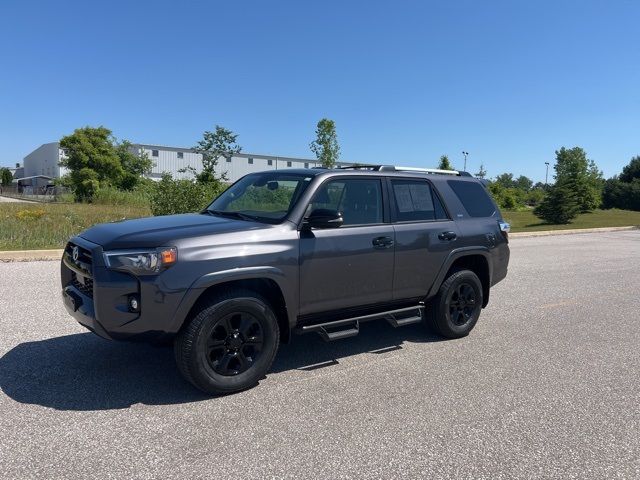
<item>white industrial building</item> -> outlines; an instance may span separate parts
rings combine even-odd
[[[317,160],[257,154],[239,153],[227,159],[223,158],[219,159],[216,171],[218,175],[226,173],[227,181],[234,182],[246,174],[259,171],[294,168],[313,168],[321,165]],[[175,178],[189,178],[193,175],[188,172],[179,172],[189,166],[195,168],[198,172],[202,170],[202,156],[189,148],[174,147],[145,144],[133,144],[132,148],[136,154],[146,153],[153,163],[153,168],[148,178],[159,179],[164,172],[169,173]],[[67,173],[67,169],[58,165],[64,157],[64,152],[60,147],[58,142],[43,144],[24,158],[24,176],[29,177],[39,175],[55,178],[59,178]],[[346,166],[351,164],[340,162],[338,166]]]

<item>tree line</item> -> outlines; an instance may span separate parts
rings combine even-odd
[[[190,166],[181,171],[191,173],[190,179],[175,179],[168,173],[163,174],[160,182],[154,182],[145,177],[153,167],[153,163],[144,152],[133,149],[130,141],[118,141],[109,129],[102,127],[83,127],[60,139],[60,146],[66,152],[61,164],[69,169],[69,174],[60,181],[71,188],[77,201],[90,201],[102,189],[117,189],[123,191],[145,191],[149,198],[152,211],[155,215],[198,211],[226,187],[227,176],[218,170],[218,160],[231,157],[243,150],[237,141],[238,135],[217,124],[212,131],[205,131],[192,150],[202,156],[201,170]],[[535,182],[523,175],[516,177],[511,173],[502,173],[487,181],[487,188],[500,208],[507,210],[533,209],[534,214],[551,223],[568,223],[578,214],[601,208],[616,208],[640,210],[640,157],[634,157],[618,176],[605,180],[595,162],[587,158],[586,152],[581,147],[567,148],[563,147],[555,152],[554,180],[551,185]],[[333,168],[341,155],[334,121],[323,117],[316,125],[315,138],[308,147],[324,167]],[[438,161],[438,169],[454,170],[454,166],[445,154]],[[474,176],[485,179],[488,173],[482,163]]]

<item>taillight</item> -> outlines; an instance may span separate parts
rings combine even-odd
[[[500,220],[499,219],[498,223],[500,231],[503,236],[508,243],[508,233],[510,232],[510,228],[511,228],[510,224],[504,221]]]

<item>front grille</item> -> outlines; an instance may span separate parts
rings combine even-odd
[[[71,285],[76,288],[85,295],[93,299],[93,279],[88,277],[84,277],[84,283],[78,279],[78,274],[72,271],[72,276]]]
[[[92,256],[91,251],[73,243],[69,242],[65,249],[65,253],[69,258],[72,262],[81,265],[83,264],[89,267],[92,265]],[[73,254],[74,248],[78,248],[78,256],[77,260],[73,260]]]
[[[70,242],[65,246],[64,254],[66,261],[71,272],[71,278],[69,284],[73,286],[86,296],[93,298],[93,280],[92,255],[91,251],[80,246]],[[74,252],[77,248],[77,254],[74,260]]]

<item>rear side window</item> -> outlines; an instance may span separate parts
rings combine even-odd
[[[484,187],[480,183],[463,181],[449,180],[448,183],[465,208],[468,213],[471,217],[491,217],[495,212],[495,207]]]
[[[393,196],[393,205],[396,221],[428,221],[443,220],[448,218],[438,197],[432,189],[429,183],[425,181],[403,180],[391,180]]]

